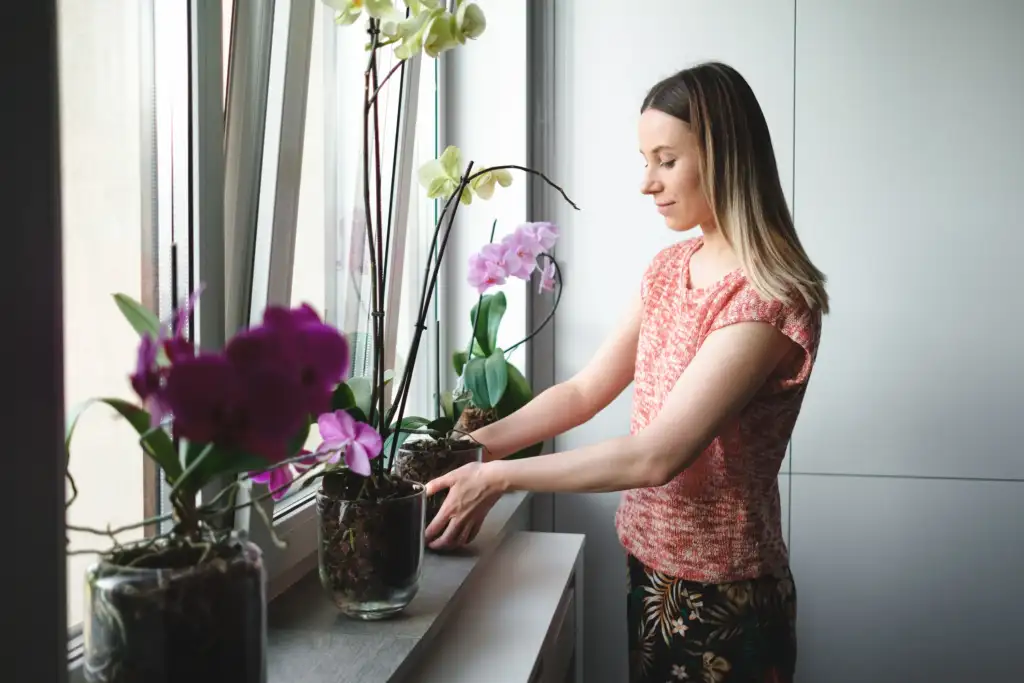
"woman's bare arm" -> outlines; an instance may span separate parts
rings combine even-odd
[[[586,367],[570,379],[547,389],[514,414],[476,431],[471,436],[486,447],[485,461],[496,460],[516,452],[532,444],[549,439],[584,423],[610,404],[633,380],[638,339],[642,314],[642,303],[637,295],[625,319],[602,345]]]

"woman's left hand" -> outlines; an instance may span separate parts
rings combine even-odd
[[[429,547],[433,549],[453,548],[466,545],[475,538],[487,514],[503,493],[494,475],[493,463],[471,463],[430,481],[426,486],[426,495],[431,495],[448,488],[448,494],[438,513],[426,530],[426,537]]]

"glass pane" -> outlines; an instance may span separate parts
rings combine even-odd
[[[324,108],[324,2],[315,2],[314,16],[300,183],[291,296],[293,305],[308,303],[323,316],[329,313],[326,309],[326,232],[325,213],[326,191],[326,169],[325,162],[326,142]]]
[[[118,291],[144,301],[143,270],[149,255],[143,253],[142,208],[140,61],[140,3],[106,0],[87,2],[63,0],[58,3],[60,90],[60,130],[62,149],[65,357],[65,393],[69,415],[82,401],[95,396],[133,398],[128,381],[139,339],[119,313],[110,295]],[[81,419],[72,445],[70,467],[79,495],[68,511],[68,524],[104,528],[136,523],[144,517],[143,458],[131,428],[102,406],[94,407]],[[81,622],[84,572],[94,555],[71,555],[68,559],[68,626]],[[110,539],[70,531],[70,550],[107,547]],[[142,535],[139,531],[118,537],[125,541]]]
[[[318,1],[315,5],[300,181],[291,293],[292,305],[309,304],[324,318],[328,320],[326,275],[327,269],[326,243],[327,225],[325,221],[326,191],[326,138],[324,108],[324,55],[324,3]],[[286,498],[278,502],[278,506],[293,504],[297,499],[296,494],[312,495],[314,488],[301,489],[302,478],[291,488]],[[305,447],[313,451],[321,441],[317,426],[313,425]]]
[[[439,155],[437,129],[437,61],[426,58],[422,64],[413,166],[414,174],[410,190],[410,206],[404,277],[401,284],[403,290],[398,323],[396,363],[400,371],[404,367],[414,332],[423,285],[423,280],[437,217],[438,202],[427,198],[426,194],[415,178],[416,169]],[[404,415],[417,415],[432,419],[439,416],[436,399],[438,363],[447,362],[437,357],[437,296],[432,299],[425,322],[427,329],[421,341],[414,368],[413,379]]]
[[[372,372],[370,269],[363,215],[362,132],[363,71],[366,63],[365,33],[357,27],[339,27],[333,24],[333,11],[318,2],[315,16],[292,285],[292,304],[309,303],[346,333],[352,345],[352,374],[366,376]],[[396,340],[396,375],[402,371],[411,339],[434,221],[435,202],[427,199],[415,180],[415,168],[436,156],[436,61],[423,59],[412,167],[409,214]],[[390,193],[394,152],[399,125],[398,112],[404,82],[396,72],[381,91],[379,109],[382,196],[386,199]],[[406,414],[434,415],[433,389],[436,364],[433,346],[433,306],[427,323],[430,330],[422,341]],[[383,78],[395,64],[392,49],[380,51],[379,78]],[[314,425],[307,447],[314,448],[321,441]],[[397,249],[396,227],[392,221],[391,250]],[[278,511],[299,499],[291,496],[278,504]],[[384,207],[383,221],[386,228],[389,218],[389,207]]]

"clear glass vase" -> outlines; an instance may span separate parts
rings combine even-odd
[[[394,475],[423,484],[465,465],[474,462],[481,462],[483,458],[483,447],[468,441],[439,442],[428,439],[414,442],[407,442],[395,453]],[[437,514],[447,495],[447,491],[442,491],[426,498],[426,523],[428,526]]]
[[[365,479],[346,470],[324,476],[317,495],[319,571],[321,582],[340,611],[348,617],[365,620],[385,619],[405,609],[417,593],[424,554],[424,488],[420,484],[388,476]]]
[[[240,683],[266,683],[266,576],[261,551],[240,532],[233,532],[220,537],[188,542],[174,538],[151,545],[139,544],[104,555],[86,574],[86,599],[84,621],[84,673],[87,681],[110,683],[173,683],[206,681],[236,681]]]

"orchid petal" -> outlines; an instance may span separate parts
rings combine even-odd
[[[356,427],[356,434],[352,444],[364,450],[369,459],[374,459],[381,453],[382,447],[382,439],[379,433],[370,425],[363,423],[358,423]]]
[[[486,27],[486,19],[484,14],[480,7],[475,3],[465,3],[460,5],[455,17],[455,33],[460,43],[465,43],[466,39],[476,39],[483,33]]]
[[[391,1],[392,0],[362,0],[368,14],[375,19],[380,19],[386,17],[390,14],[395,14],[396,10]]]
[[[362,476],[369,476],[371,472],[369,460],[365,451],[362,447],[354,443],[349,445],[346,449],[344,457],[346,466],[352,471]]]
[[[461,166],[460,159],[461,153],[458,147],[450,144],[442,153],[438,160],[440,161],[445,175],[452,179],[457,181],[461,175]]]

